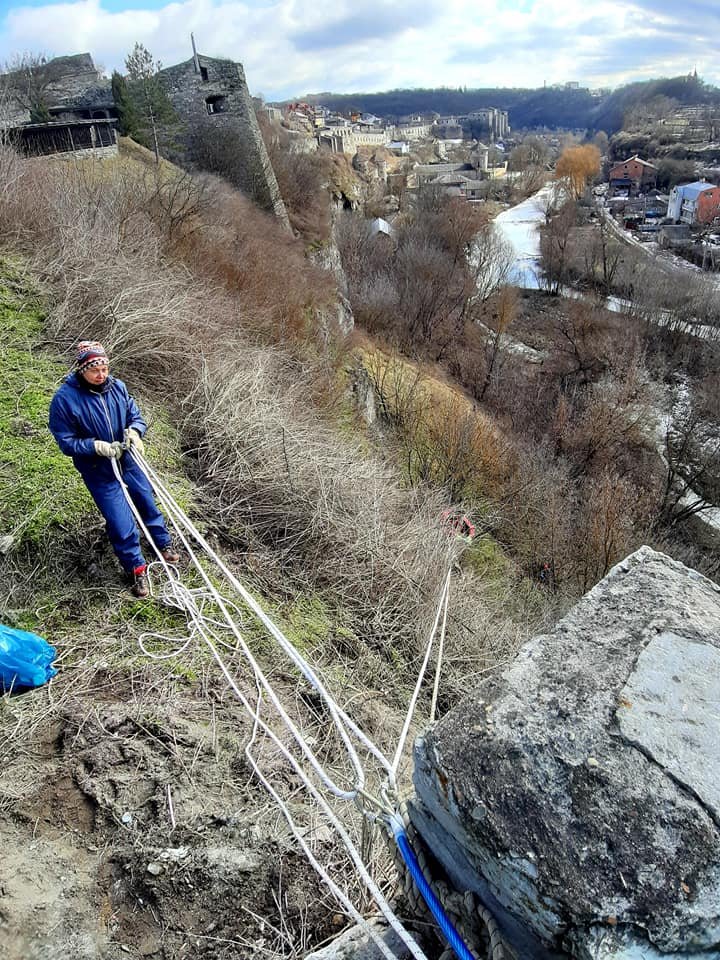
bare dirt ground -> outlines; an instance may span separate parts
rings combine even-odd
[[[5,700],[2,728],[8,735],[0,751],[0,834],[4,851],[0,863],[0,946],[5,960],[67,960],[204,957],[223,958],[293,956],[328,938],[346,923],[295,846],[286,824],[251,777],[241,749],[247,730],[237,716],[218,721],[211,706],[205,719],[199,716],[197,702],[190,697],[168,709],[161,704],[134,702],[130,691],[117,690],[112,702],[82,698],[66,701],[60,710],[53,709],[46,689]],[[327,835],[318,829],[318,844],[328,843]],[[21,733],[24,723],[32,727],[28,736]]]

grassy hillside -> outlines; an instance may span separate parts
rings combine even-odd
[[[0,262],[0,459],[3,465],[0,474],[0,536],[7,538],[6,550],[24,544],[36,544],[49,530],[80,530],[92,508],[92,502],[70,460],[62,455],[47,430],[48,405],[55,386],[59,384],[67,369],[63,364],[37,349],[43,334],[44,311],[39,293],[19,261],[4,259]]]
[[[0,225],[5,247],[0,273],[2,300],[0,427],[0,535],[14,538],[0,558],[3,621],[35,630],[57,646],[59,673],[48,688],[0,699],[0,740],[3,746],[0,824],[2,835],[0,938],[7,960],[47,957],[51,948],[73,958],[179,957],[188,942],[198,957],[298,957],[344,923],[270,807],[243,754],[252,727],[204,645],[188,641],[187,618],[162,603],[134,601],[103,538],[102,524],[68,461],[57,453],[45,427],[48,403],[79,337],[99,337],[151,422],[148,455],[235,572],[322,673],[335,695],[384,749],[392,753],[446,572],[464,550],[437,521],[448,497],[431,480],[409,485],[392,448],[375,448],[335,389],[345,347],[328,320],[336,294],[332,278],[305,261],[302,246],[225,185],[164,168],[160,175],[129,157],[111,165],[63,166],[44,161],[25,163],[0,150],[5,192],[0,195]],[[454,577],[440,705],[455,703],[476,676],[505,659],[545,613],[544,596],[509,611],[518,576],[492,548],[479,546]],[[346,769],[320,704],[244,610],[242,633],[299,723],[333,769]],[[263,761],[304,830],[317,827],[317,811],[298,796],[298,784],[275,751],[263,748]],[[236,645],[223,650],[246,695],[255,696],[255,682]],[[320,842],[327,859],[345,868],[331,840]],[[418,724],[427,720],[428,696],[422,696]],[[373,858],[382,874],[388,867],[379,847]],[[183,582],[192,589],[199,581],[184,566]],[[138,643],[143,642],[164,659],[149,659]]]

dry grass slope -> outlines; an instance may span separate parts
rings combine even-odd
[[[333,411],[312,399],[329,395],[340,346],[315,319],[333,297],[332,281],[305,261],[302,248],[239,196],[213,179],[193,180],[165,169],[160,176],[128,157],[114,165],[26,163],[0,150],[0,228],[6,248],[22,254],[40,285],[46,316],[30,349],[58,361],[79,337],[103,338],[131,389],[165,408],[195,487],[194,512],[243,578],[321,667],[336,696],[390,750],[445,573],[462,550],[436,523],[447,496],[424,483],[410,488],[392,460],[374,456],[336,424]],[[156,604],[136,606],[118,589],[107,557],[99,559],[101,580],[89,582],[56,532],[48,528],[28,585],[25,553],[9,554],[0,563],[19,618],[35,611],[31,626],[58,641],[62,669],[50,691],[0,703],[0,731],[5,767],[0,816],[9,859],[19,865],[31,845],[54,904],[55,939],[69,955],[88,958],[105,946],[112,960],[124,956],[120,943],[146,944],[149,956],[234,956],[295,957],[328,931],[329,906],[292,851],[240,756],[248,729],[202,650],[152,665],[136,649],[137,634],[149,628],[182,635],[185,624]],[[546,612],[538,596],[519,606],[514,580],[485,582],[468,567],[454,579],[442,706],[455,702],[475,676],[505,660]],[[249,637],[302,723],[332,763],[338,752],[323,715],[259,633],[248,626]],[[316,826],[316,813],[299,802],[296,784],[273,755],[267,759],[308,830]],[[155,881],[146,872],[147,850],[188,846],[188,861],[167,864]],[[256,916],[237,917],[236,902],[221,893],[237,884],[254,898]],[[74,862],[78,871],[67,900],[54,900],[51,887]],[[34,944],[20,944],[18,957],[49,949],[41,928],[33,927]],[[217,846],[248,855],[255,866],[211,858]],[[29,916],[21,889],[14,886],[15,930]],[[178,830],[169,824],[167,788],[174,793]],[[252,832],[256,821],[269,824],[261,839]],[[132,810],[132,829],[121,817]]]

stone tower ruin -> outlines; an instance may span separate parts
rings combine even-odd
[[[161,70],[158,77],[182,125],[180,149],[188,156],[192,135],[216,136],[234,129],[238,134],[234,139],[234,179],[248,195],[262,207],[272,212],[289,228],[288,218],[260,130],[242,65],[233,61],[213,58],[197,54],[187,61]]]

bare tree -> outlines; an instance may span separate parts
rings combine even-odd
[[[62,74],[62,70],[56,61],[50,60],[42,53],[23,53],[12,58],[5,66],[5,72],[2,77],[3,97],[7,110],[11,105],[12,101],[28,112],[30,121],[34,123],[44,123],[51,119],[48,89]]]
[[[517,315],[518,303],[518,296],[516,287],[506,286],[499,293],[497,303],[497,316],[488,345],[486,373],[484,381],[477,398],[482,402],[492,379],[493,373],[500,355],[503,338],[510,325]]]
[[[577,232],[577,241],[571,256],[572,267],[581,279],[586,281],[605,296],[609,296],[613,292],[620,266],[623,261],[626,251],[622,244],[616,239],[606,219],[602,215],[598,223],[586,226]]]
[[[549,213],[547,222],[541,229],[541,238],[540,247],[544,286],[551,293],[557,296],[568,279],[568,268],[572,251],[571,232],[577,221],[577,205],[573,202],[566,202],[559,210]]]
[[[658,523],[673,526],[684,522],[693,516],[707,510],[720,499],[720,430],[717,424],[710,423],[691,405],[667,424],[663,447],[663,459],[666,465],[665,481],[657,519]]]
[[[468,256],[468,262],[475,286],[474,301],[484,303],[496,292],[507,285],[512,267],[514,257],[512,247],[492,223],[485,223],[473,237]]]

